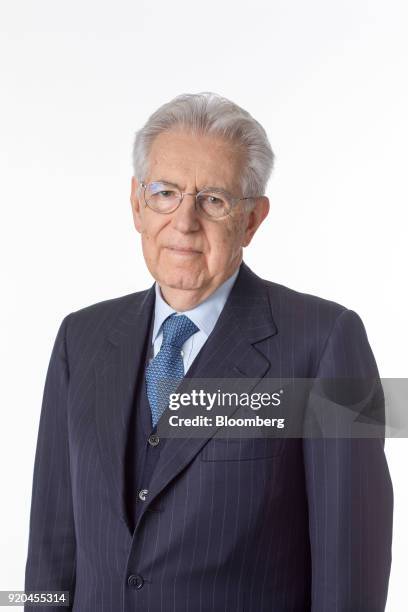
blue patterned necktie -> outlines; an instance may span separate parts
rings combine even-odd
[[[147,366],[146,373],[147,394],[151,410],[153,427],[156,425],[161,415],[167,407],[169,400],[169,395],[175,391],[180,381],[184,375],[184,366],[181,351],[183,345],[190,336],[200,329],[185,315],[177,315],[173,313],[162,323],[163,338],[160,350]]]

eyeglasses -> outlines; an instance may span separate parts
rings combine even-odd
[[[252,199],[253,197],[238,198],[221,189],[202,190],[196,194],[192,193],[181,192],[176,186],[170,183],[159,181],[148,183],[140,182],[143,192],[145,204],[152,210],[161,214],[168,214],[174,212],[180,205],[185,195],[191,195],[195,197],[195,202],[196,210],[213,219],[219,219],[228,216],[239,201],[244,200]]]

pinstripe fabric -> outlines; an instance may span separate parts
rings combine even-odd
[[[192,611],[239,612],[378,612],[384,610],[391,560],[392,488],[381,440],[275,440],[170,439],[161,447],[148,481],[149,494],[133,521],[130,515],[126,482],[126,443],[132,418],[139,418],[136,384],[144,367],[154,299],[154,285],[148,290],[101,302],[67,315],[59,327],[46,378],[34,468],[29,540],[24,589],[59,589],[72,591],[74,612],[188,612]],[[214,329],[189,370],[188,376],[260,379],[264,377],[369,376],[378,371],[360,317],[343,306],[260,279],[244,263]]]

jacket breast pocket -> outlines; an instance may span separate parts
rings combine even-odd
[[[201,451],[200,456],[202,461],[238,461],[264,459],[278,456],[282,454],[285,440],[282,438],[256,438],[246,439],[232,438],[228,439],[224,438],[212,438],[206,444]]]

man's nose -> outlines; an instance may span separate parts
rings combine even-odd
[[[174,212],[172,216],[172,221],[175,228],[183,232],[193,231],[199,228],[200,224],[199,219],[199,214],[196,208],[196,202],[195,193],[186,192],[183,196],[180,205]]]

